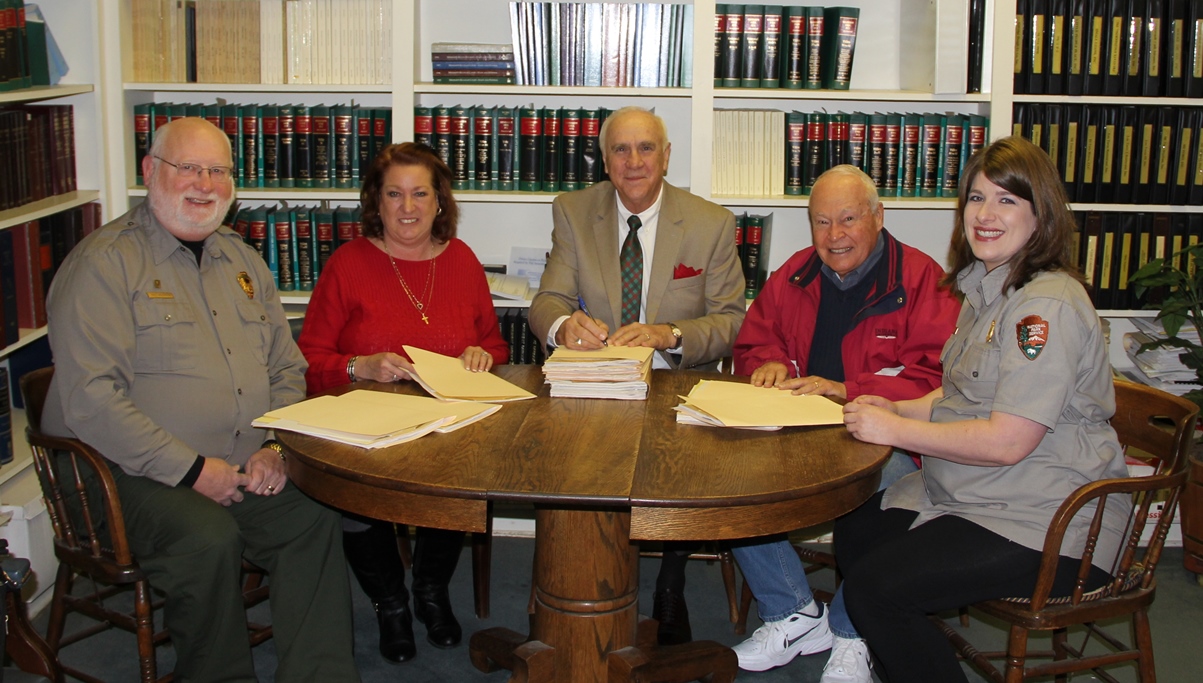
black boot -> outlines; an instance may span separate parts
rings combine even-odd
[[[377,617],[380,637],[379,651],[386,660],[396,663],[408,661],[417,655],[408,595],[404,583],[404,570],[398,550],[396,533],[392,523],[372,520],[369,530],[343,533],[343,546],[349,564],[361,587],[371,600]]]
[[[413,571],[414,612],[418,621],[426,625],[427,641],[436,647],[449,648],[457,646],[462,640],[462,630],[453,613],[449,598],[448,585],[456,567],[463,543],[464,532],[434,529],[418,528],[414,552]]]
[[[687,606],[683,595],[685,583],[685,567],[693,545],[684,543],[665,543],[653,601],[653,617],[658,623],[658,644],[663,645],[676,645],[691,642],[692,635]]]

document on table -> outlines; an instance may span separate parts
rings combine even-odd
[[[678,422],[685,424],[772,430],[787,426],[809,426],[843,424],[842,406],[822,396],[795,396],[791,392],[773,388],[755,387],[747,383],[710,380],[701,380],[683,400],[682,404],[675,407]]]
[[[543,367],[546,382],[551,385],[551,397],[596,398],[631,400],[646,400],[650,379],[652,354],[655,350],[645,347],[606,347],[596,350],[584,351],[560,347],[555,349]]]
[[[436,398],[447,401],[503,402],[535,398],[533,394],[491,373],[485,372],[473,372],[464,368],[460,359],[408,346],[402,346],[414,366],[415,374],[414,379],[429,393]]]
[[[441,402],[431,398],[365,390],[357,390],[338,396],[320,396],[272,411],[253,421],[253,426],[300,433],[366,448],[378,448],[412,440],[432,432],[446,433],[475,422],[499,410],[500,406],[486,404]]]

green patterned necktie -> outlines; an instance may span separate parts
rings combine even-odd
[[[631,215],[627,220],[630,229],[620,251],[620,259],[622,282],[622,303],[620,327],[639,321],[643,274],[643,253],[637,233],[642,224],[637,215]]]

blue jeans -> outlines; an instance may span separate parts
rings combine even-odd
[[[760,619],[765,622],[779,621],[813,603],[813,597],[803,565],[788,540],[781,536],[774,536],[770,539],[750,544],[733,546],[732,551],[748,584],[756,598]],[[829,626],[835,636],[848,639],[860,637],[853,626],[845,608],[842,586],[836,592],[829,609]],[[894,450],[883,468],[879,490],[884,489],[902,477],[918,469],[909,455],[899,450]]]

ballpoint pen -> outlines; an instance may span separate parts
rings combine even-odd
[[[583,298],[578,294],[578,301],[579,309],[585,314],[596,322],[596,318],[594,318],[588,309]],[[608,346],[607,340],[601,339],[603,346]]]

